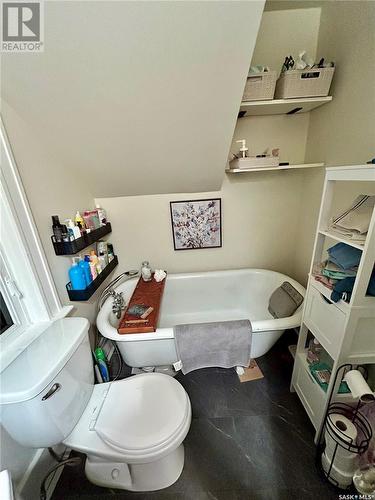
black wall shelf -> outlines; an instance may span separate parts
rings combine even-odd
[[[107,221],[106,225],[99,228],[90,232],[79,238],[69,242],[56,242],[54,236],[50,236],[52,241],[56,255],[73,255],[79,252],[85,248],[93,244],[112,231],[111,224]]]
[[[95,292],[115,268],[118,264],[118,259],[115,255],[114,258],[90,284],[86,289],[82,290],[73,290],[71,286],[71,281],[66,286],[67,292],[71,301],[87,301]]]

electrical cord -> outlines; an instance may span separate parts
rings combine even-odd
[[[62,460],[48,471],[41,484],[40,491],[40,500],[46,500],[47,498],[46,483],[51,474],[52,474],[59,468],[66,465],[69,466],[77,466],[81,464],[82,462],[82,458],[78,457],[73,457],[63,460]]]
[[[52,447],[48,447],[48,450],[51,456],[58,462],[62,462],[64,460],[64,456],[65,452],[64,452],[60,455],[59,455],[54,451]]]

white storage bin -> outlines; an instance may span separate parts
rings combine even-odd
[[[270,71],[248,76],[244,91],[243,97],[242,101],[273,100],[274,95],[277,77],[277,71]]]
[[[335,304],[327,299],[311,284],[305,308],[304,319],[305,324],[332,358],[335,359],[340,351],[345,328],[346,316]]]
[[[264,157],[250,157],[234,159],[229,162],[231,169],[245,169],[265,167],[275,167],[279,166],[279,157],[268,156]]]
[[[277,81],[275,95],[276,98],[284,98],[282,99],[305,97],[315,97],[326,96],[328,95],[335,68],[331,67],[329,68],[316,68],[305,70],[290,70],[282,73]]]

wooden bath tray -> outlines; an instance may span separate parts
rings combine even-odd
[[[161,303],[165,285],[166,278],[160,282],[156,282],[152,277],[152,280],[146,283],[141,277],[137,284],[123,316],[120,322],[118,329],[119,334],[147,333],[156,331]],[[129,321],[138,320],[139,318],[128,313],[128,308],[136,304],[143,304],[151,307],[154,309],[147,318],[148,322],[143,324],[129,323]]]

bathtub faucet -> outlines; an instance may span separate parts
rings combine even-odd
[[[116,316],[119,320],[120,319],[122,310],[125,308],[125,301],[123,297],[123,293],[122,292],[118,293],[116,292],[112,289],[108,290],[108,295],[113,297],[112,310],[112,311]]]
[[[139,275],[139,271],[135,270],[130,270],[122,273],[109,283],[103,290],[99,298],[98,305],[97,307],[99,311],[106,300],[110,295],[114,298],[112,310],[119,319],[121,315],[121,311],[125,306],[125,301],[121,293],[116,293],[113,287],[121,281],[127,280],[135,277]]]

